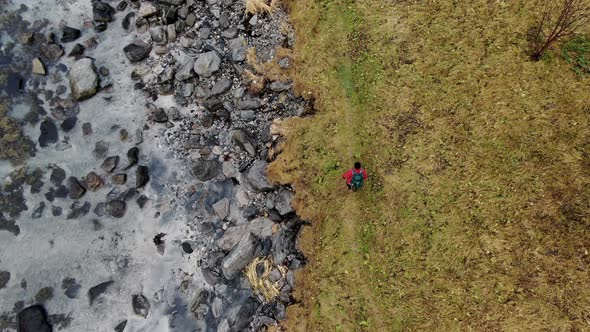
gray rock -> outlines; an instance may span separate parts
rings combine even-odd
[[[260,108],[262,106],[262,102],[258,99],[248,99],[244,100],[238,101],[236,103],[236,107],[241,110],[252,110]]]
[[[106,203],[105,211],[111,216],[115,218],[120,218],[124,216],[126,209],[126,203],[122,200],[120,200],[116,199],[118,200],[113,200]]]
[[[147,184],[150,178],[149,175],[148,167],[146,166],[141,166],[141,165],[137,167],[136,174],[136,188],[138,188],[142,187]]]
[[[238,31],[237,27],[230,27],[222,32],[221,35],[223,37],[227,39],[235,38],[236,34],[237,36]]]
[[[212,51],[200,54],[194,64],[194,71],[199,75],[205,77],[209,77],[220,68],[221,60],[215,51]]]
[[[168,117],[164,109],[162,108],[158,108],[153,114],[153,120],[158,123],[165,123],[168,121]]]
[[[291,212],[293,212],[293,208],[291,206],[291,202],[293,195],[293,193],[287,189],[281,188],[278,193],[277,198],[274,205],[277,210],[281,215],[285,215]]]
[[[191,97],[194,91],[194,85],[191,83],[184,83],[181,89],[181,93],[183,97]]]
[[[117,332],[123,332],[127,324],[127,320],[124,320],[115,326],[114,331]]]
[[[66,175],[65,171],[61,168],[56,166],[52,170],[52,174],[51,172],[50,179],[51,183],[57,186],[61,185],[66,176]]]
[[[187,6],[182,6],[178,11],[178,16],[182,19],[186,19],[190,11],[189,7]]]
[[[207,181],[212,179],[216,177],[221,171],[221,164],[216,160],[209,160],[201,159],[196,162],[195,166],[193,166],[192,172],[195,177],[201,181]]]
[[[236,308],[228,311],[227,318],[228,325],[230,329],[229,331],[240,331],[245,330],[253,319],[256,312],[260,305],[259,301],[254,297],[248,297],[239,307],[239,309]]]
[[[40,50],[41,50],[42,55],[50,61],[56,61],[64,54],[64,50],[63,49],[60,45],[56,44],[51,44],[47,45],[43,45]]]
[[[137,295],[132,295],[132,305],[134,313],[145,318],[147,317],[149,312],[150,306],[149,302],[146,297],[141,294]]]
[[[223,198],[212,205],[212,208],[217,217],[223,220],[224,219],[229,215],[230,209],[230,203],[229,199],[225,198]]]
[[[235,144],[245,151],[251,156],[256,156],[256,149],[255,140],[247,133],[244,130],[238,129],[233,131],[232,135],[232,139]]]
[[[162,44],[166,43],[166,32],[163,27],[159,26],[155,26],[157,27],[150,28],[149,32],[151,37],[152,41],[157,44]]]
[[[292,84],[291,82],[285,82],[275,81],[270,84],[270,89],[275,92],[280,92],[285,91],[291,88]]]
[[[18,327],[17,331],[22,332],[52,332],[52,327],[48,321],[47,313],[44,308],[40,305],[35,305],[26,308],[20,311],[17,316],[17,323]]]
[[[229,41],[229,46],[231,53],[231,57],[234,62],[240,62],[245,60],[246,56],[247,45],[246,41],[244,37],[240,36]]]
[[[124,52],[128,59],[132,62],[136,62],[140,61],[144,59],[148,56],[152,49],[152,45],[147,43],[140,40],[136,40],[123,48]]]
[[[269,218],[260,217],[251,221],[248,227],[250,232],[255,235],[259,238],[264,238],[272,236],[272,228],[274,224]]]
[[[100,22],[107,23],[113,21],[113,16],[115,12],[114,8],[108,4],[101,1],[94,1],[93,4],[93,20],[96,22]]]
[[[178,6],[184,4],[185,0],[158,0],[162,3],[165,3],[171,5]]]
[[[93,151],[94,156],[98,159],[103,158],[107,155],[109,147],[109,145],[107,142],[100,140],[102,141],[98,141],[95,143],[95,147]]]
[[[175,77],[177,81],[183,81],[192,78],[196,76],[196,74],[193,69],[195,61],[195,60],[191,59],[182,65],[178,70]]]
[[[176,29],[175,24],[168,24],[166,28],[166,33],[168,42],[172,42],[176,41],[177,36],[176,33]]]
[[[185,21],[186,25],[190,28],[193,27],[196,21],[196,17],[194,13],[189,13]]]
[[[257,160],[249,169],[246,175],[246,180],[254,190],[259,191],[267,191],[271,190],[274,186],[270,184],[267,178],[267,172],[266,170],[267,166],[267,162],[262,160]]]
[[[223,109],[223,102],[220,100],[216,98],[212,98],[207,100],[203,103],[203,105],[208,111],[213,112]]]
[[[128,169],[137,164],[139,157],[139,150],[137,147],[133,147],[129,149],[127,153],[128,164],[126,167],[126,169]]]
[[[273,260],[275,264],[282,264],[285,260],[289,254],[295,251],[295,239],[298,233],[282,224],[279,229],[272,237],[272,252]]]
[[[80,291],[81,287],[74,278],[66,278],[62,280],[62,289],[65,290],[65,294],[68,298],[73,299],[78,297],[79,289]]]
[[[86,190],[78,180],[77,178],[72,176],[68,180],[68,185],[69,195],[71,199],[78,199],[82,197],[86,192]]]
[[[254,257],[259,241],[254,235],[248,234],[241,239],[240,241],[222,261],[221,268],[222,272],[226,279],[230,280],[237,276],[250,262]]]
[[[0,271],[0,289],[4,288],[8,283],[11,277],[11,273],[7,271]]]
[[[105,292],[106,292],[109,287],[115,282],[111,280],[111,281],[104,282],[97,285],[89,289],[88,293],[89,303],[92,307],[92,305],[97,298]]]
[[[223,79],[218,80],[212,88],[211,91],[211,95],[213,96],[225,93],[226,92],[230,89],[232,85],[232,81],[228,79],[223,78]]]
[[[101,167],[104,171],[109,173],[113,171],[117,166],[119,162],[119,157],[117,156],[109,156],[109,157],[105,159],[101,166]]]
[[[233,247],[237,245],[240,240],[249,232],[247,225],[239,225],[237,226],[231,226],[224,232],[223,236],[216,241],[216,245],[223,251],[230,251]]]
[[[82,58],[74,63],[70,70],[69,79],[70,86],[72,93],[72,97],[77,100],[83,100],[91,97],[97,92],[99,79],[94,65],[92,59],[88,58]]]
[[[287,57],[283,57],[285,58],[280,59],[278,63],[281,69],[286,69],[290,68],[291,64],[291,59]]]

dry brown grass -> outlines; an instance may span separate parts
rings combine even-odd
[[[271,1],[263,0],[245,0],[246,12],[252,14],[259,14],[270,13],[276,9],[278,5],[279,1],[277,0],[269,0]]]
[[[256,49],[252,47],[247,50],[246,59],[247,64],[251,66],[256,73],[263,76],[267,81],[276,81],[274,80],[284,81],[290,78],[291,73],[290,69],[284,69],[279,66],[278,61],[283,58],[288,58],[293,59],[292,50],[281,47],[277,48],[275,57],[268,61],[261,61],[257,55]]]
[[[256,257],[246,268],[246,276],[251,283],[253,291],[259,294],[268,302],[272,302],[280,293],[278,282],[272,282],[270,279],[270,274],[273,268],[273,264],[271,258],[266,258]],[[282,266],[275,267],[281,272],[283,277],[286,273],[286,268]],[[259,277],[257,271],[257,267],[262,264],[264,271]]]
[[[312,221],[299,240],[309,259],[309,266],[297,275],[296,297],[302,302],[288,309],[288,331],[386,331],[409,330],[432,331],[465,330],[490,331],[590,330],[590,254],[590,99],[587,93],[590,77],[576,75],[555,51],[545,62],[528,62],[526,33],[537,18],[535,2],[441,2],[335,1],[330,3],[308,0],[289,2],[298,42],[294,56],[296,68],[292,73],[301,94],[314,97],[318,112],[313,118],[288,120],[282,127],[288,139],[284,151],[268,171],[275,180],[295,186],[298,213]],[[365,190],[352,196],[344,190],[339,174],[360,158],[371,174]]]

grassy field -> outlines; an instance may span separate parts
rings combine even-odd
[[[297,211],[311,222],[302,235],[300,243],[310,262],[298,275],[296,297],[300,303],[288,309],[288,331],[387,331],[410,330],[441,331],[469,330],[484,331],[590,331],[590,75],[577,74],[563,57],[558,44],[540,62],[529,62],[528,32],[539,15],[535,1],[413,1],[291,0],[288,4],[297,35],[294,77],[299,94],[314,100],[317,113],[312,117],[288,120],[283,127],[288,139],[283,152],[269,170],[275,180],[295,186]],[[359,159],[369,172],[370,179],[361,193],[347,193],[340,175]]]

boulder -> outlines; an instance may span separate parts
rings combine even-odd
[[[46,75],[46,70],[44,65],[40,59],[38,58],[34,58],[32,61],[32,72],[33,74],[42,75]]]
[[[232,310],[228,310],[227,316],[226,320],[229,326],[229,331],[242,331],[246,329],[250,324],[254,317],[256,312],[260,305],[260,302],[256,298],[252,296],[247,298],[238,308],[232,308]]]
[[[69,77],[69,81],[73,99],[80,101],[91,97],[97,92],[99,80],[93,61],[89,58],[82,58],[74,63],[70,70]]]
[[[277,210],[281,215],[285,215],[291,212],[293,212],[293,208],[291,206],[291,201],[293,196],[292,192],[284,188],[281,188],[278,193],[277,198],[274,205]]]
[[[212,51],[200,54],[194,64],[194,71],[199,75],[205,77],[209,77],[220,68],[221,60],[215,51]]]
[[[136,174],[136,188],[139,188],[144,186],[149,180],[150,179],[149,174],[148,167],[146,166],[141,166],[141,165],[137,167]]]
[[[234,62],[240,62],[245,60],[246,56],[247,45],[246,40],[241,35],[240,37],[233,39],[229,41],[229,46],[231,53],[231,57]]]
[[[115,12],[114,8],[108,4],[101,1],[94,1],[93,3],[93,7],[92,11],[93,13],[93,18],[95,22],[101,22],[105,23],[113,21],[113,16]]]
[[[150,306],[149,302],[146,297],[141,294],[137,295],[132,295],[132,304],[133,310],[135,314],[145,318],[147,317],[149,312]]]
[[[230,89],[232,85],[232,81],[228,79],[223,78],[223,79],[218,80],[215,84],[211,89],[211,95],[213,96],[225,93],[226,92]]]
[[[255,235],[259,238],[263,238],[272,236],[272,228],[274,224],[269,218],[260,217],[251,221],[248,228],[251,233]]]
[[[115,282],[111,280],[111,281],[104,282],[90,288],[88,292],[89,303],[92,307],[92,305],[97,298],[105,292],[106,292],[109,287]]]
[[[225,198],[223,198],[212,205],[212,208],[214,212],[217,217],[223,220],[224,219],[229,215],[230,209],[230,203],[229,199]]]
[[[193,167],[192,172],[195,177],[201,181],[207,181],[212,179],[216,177],[221,171],[221,164],[216,160],[211,160],[199,159]]]
[[[237,276],[250,262],[254,257],[259,241],[255,236],[249,233],[249,234],[243,237],[240,241],[223,260],[221,266],[222,272],[226,279],[230,280]]]
[[[267,191],[271,190],[274,186],[270,184],[267,178],[267,172],[266,170],[267,166],[267,162],[262,160],[257,160],[249,169],[246,175],[246,180],[254,190],[259,191]]]
[[[234,248],[238,243],[249,231],[247,225],[240,225],[236,226],[232,226],[227,229],[221,238],[216,241],[216,245],[222,250],[227,252]]]
[[[243,129],[238,129],[233,131],[232,135],[232,139],[235,144],[239,146],[242,150],[246,151],[250,156],[256,156],[256,149],[255,140],[247,133]]]
[[[196,72],[195,74],[193,67],[194,69],[195,60],[191,59],[182,65],[178,70],[175,76],[176,80],[181,81],[187,80],[196,76]]]
[[[148,56],[152,49],[152,45],[140,40],[136,40],[124,47],[124,52],[128,59],[132,62],[138,62],[144,59]]]
[[[44,308],[40,305],[35,305],[26,308],[20,311],[17,316],[18,332],[52,332],[52,327],[48,321],[47,313]]]
[[[68,185],[69,195],[71,199],[78,199],[82,197],[86,192],[86,190],[78,180],[77,178],[72,176],[68,180]]]
[[[281,225],[276,233],[272,237],[272,254],[274,263],[278,265],[282,264],[284,262],[288,255],[296,251],[295,244],[297,233],[295,230],[289,228],[284,225]]]
[[[68,26],[64,26],[62,33],[63,32],[61,40],[62,43],[65,43],[73,41],[77,39],[81,36],[81,31],[77,29]]]
[[[120,218],[124,216],[126,209],[126,205],[125,201],[116,199],[108,202],[106,204],[105,211],[111,216],[115,218]]]

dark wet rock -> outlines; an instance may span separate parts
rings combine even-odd
[[[150,178],[149,175],[149,171],[147,166],[143,166],[141,165],[137,167],[136,174],[136,188],[138,188],[142,187],[147,184]]]
[[[250,134],[241,129],[238,129],[233,131],[232,135],[232,139],[235,144],[245,151],[251,156],[256,156],[256,145],[255,141]]]
[[[70,192],[66,186],[62,185],[61,185],[57,187],[57,188],[54,192],[54,197],[59,198],[66,198]]]
[[[36,208],[34,210],[31,216],[32,219],[38,219],[41,217],[46,206],[44,202],[40,202],[39,206]]]
[[[43,179],[43,172],[40,168],[36,168],[33,172],[27,172],[25,180],[25,183],[31,186],[30,191],[33,194],[41,192],[41,190],[44,184]]]
[[[121,185],[125,184],[127,180],[127,175],[123,173],[118,173],[120,174],[116,174],[111,177],[111,180],[114,184]]]
[[[128,59],[132,62],[137,62],[142,60],[146,58],[150,53],[152,48],[151,44],[149,44],[140,40],[136,40],[123,48],[124,52]]]
[[[199,55],[194,64],[194,71],[199,75],[205,77],[210,77],[214,73],[219,70],[221,62],[219,55],[214,51],[203,53]]]
[[[256,206],[252,205],[253,206],[249,206],[243,211],[242,216],[248,220],[251,220],[258,216],[259,212],[259,210]]]
[[[54,62],[58,60],[64,53],[63,49],[60,45],[56,44],[48,44],[50,45],[45,45],[41,47],[41,54],[48,60]]]
[[[67,26],[63,27],[61,42],[65,43],[73,41],[77,39],[81,36],[81,31],[77,29]]]
[[[160,0],[161,3],[169,4],[170,5],[177,6],[181,5],[185,3],[185,0]]]
[[[82,44],[76,43],[68,55],[70,57],[77,57],[83,55],[85,48]]]
[[[119,162],[119,157],[117,156],[111,156],[107,158],[106,158],[101,165],[101,167],[105,172],[109,173],[114,171],[114,170],[117,166]]]
[[[74,219],[87,215],[91,208],[91,203],[89,202],[85,202],[81,206],[79,202],[75,202],[71,204],[69,213],[67,214],[66,219],[71,220],[69,219]]]
[[[73,129],[77,121],[77,117],[74,116],[66,118],[66,119],[62,122],[60,126],[65,132],[69,132],[72,128]]]
[[[56,125],[50,118],[46,118],[40,125],[40,135],[38,141],[41,147],[46,147],[50,144],[56,143],[59,137]]]
[[[190,254],[194,252],[194,251],[190,243],[187,242],[183,242],[181,245],[184,252],[188,254]]]
[[[158,108],[153,114],[153,119],[155,122],[162,123],[166,123],[168,120],[168,116],[163,108]]]
[[[127,151],[128,165],[126,166],[126,170],[127,169],[137,164],[139,157],[139,149],[136,147],[132,147]]]
[[[171,117],[173,121],[178,121],[182,120],[182,117],[179,109],[173,106],[169,110],[170,117]]]
[[[71,199],[78,199],[82,197],[86,192],[86,190],[76,177],[72,176],[68,178],[68,189],[70,196]]]
[[[92,10],[93,16],[93,20],[96,22],[100,22],[107,23],[113,21],[115,12],[114,8],[108,4],[98,0],[93,2],[93,6]]]
[[[216,160],[211,160],[199,159],[195,164],[192,169],[192,173],[201,181],[206,181],[210,180],[214,178],[221,173],[221,164]]]
[[[122,26],[125,30],[129,30],[129,26],[130,28],[132,18],[135,17],[135,13],[134,12],[130,12],[126,14],[122,21]]]
[[[57,206],[52,206],[52,216],[56,217],[57,216],[61,216],[62,214],[62,208]]]
[[[275,187],[271,184],[270,184],[267,178],[267,172],[266,170],[267,166],[267,162],[262,160],[257,160],[251,167],[248,171],[246,175],[246,180],[254,190],[259,191],[269,191]]]
[[[11,277],[11,273],[8,271],[0,271],[0,289],[4,288],[8,283]]]
[[[132,199],[139,194],[139,191],[135,188],[128,188],[127,190],[122,193],[119,197],[121,199],[128,201]]]
[[[132,304],[133,310],[135,314],[145,318],[147,317],[149,312],[150,306],[149,302],[146,297],[141,294],[137,295],[132,295]]]
[[[92,134],[93,133],[92,126],[90,123],[84,123],[82,126],[82,131],[84,136],[88,136]]]
[[[47,313],[44,308],[40,305],[36,305],[25,308],[17,314],[18,329],[19,332],[52,332],[52,327],[49,323],[47,318]]]
[[[95,147],[93,153],[96,158],[103,158],[107,155],[109,147],[109,145],[107,142],[103,141],[98,141],[95,143]]]
[[[117,4],[116,9],[119,11],[123,11],[127,8],[128,4],[126,1],[121,1]]]
[[[296,252],[295,243],[296,238],[297,234],[297,229],[293,229],[289,228],[284,225],[281,225],[276,233],[272,237],[272,249],[273,261],[277,264],[282,264],[290,253]]]
[[[98,76],[92,59],[88,58],[81,58],[72,65],[69,74],[69,83],[73,98],[79,101],[87,99],[95,95],[98,90],[99,77]]]
[[[35,301],[39,303],[43,303],[53,298],[54,294],[54,291],[52,287],[44,287],[39,290],[35,296]]]
[[[223,260],[221,265],[222,273],[226,279],[230,280],[237,276],[246,266],[250,262],[254,256],[259,242],[257,238],[253,234],[248,234],[242,238],[239,242]]]
[[[154,244],[156,245],[157,251],[160,255],[163,255],[165,250],[165,241],[164,237],[166,236],[166,233],[160,233],[156,235],[153,240]]]
[[[283,219],[282,218],[280,214],[277,210],[273,208],[267,211],[268,217],[271,220],[275,222],[279,222]]]
[[[222,278],[220,274],[209,268],[203,268],[201,271],[206,282],[210,285],[215,285],[221,282]]]
[[[120,218],[124,216],[126,209],[126,205],[124,201],[122,200],[113,200],[108,202],[107,201],[105,209],[107,213],[111,216],[115,218]]]
[[[91,191],[95,191],[102,187],[104,183],[100,176],[94,172],[90,172],[84,179],[84,187]]]
[[[136,202],[140,208],[143,208],[149,199],[144,195],[140,195],[136,201]]]
[[[226,92],[230,89],[232,85],[232,81],[224,78],[217,81],[213,87],[211,89],[211,95],[213,96],[225,93]]]
[[[254,297],[249,297],[242,303],[238,310],[234,309],[232,310],[228,310],[227,317],[227,321],[231,331],[241,331],[247,328],[252,320],[256,311],[260,305],[259,301]]]
[[[81,288],[81,285],[73,278],[66,278],[62,280],[62,286],[61,286],[64,291],[64,293],[68,298],[73,299],[78,297],[79,292]]]
[[[97,298],[102,294],[107,291],[107,289],[115,282],[111,280],[111,281],[104,282],[97,285],[93,287],[88,290],[88,295],[89,303],[92,307],[92,305]]]
[[[211,99],[206,100],[203,105],[208,111],[213,112],[214,112],[224,108],[223,104],[221,100],[215,98],[211,98]]]
[[[114,327],[114,331],[117,332],[123,332],[127,324],[127,320],[123,320]]]

